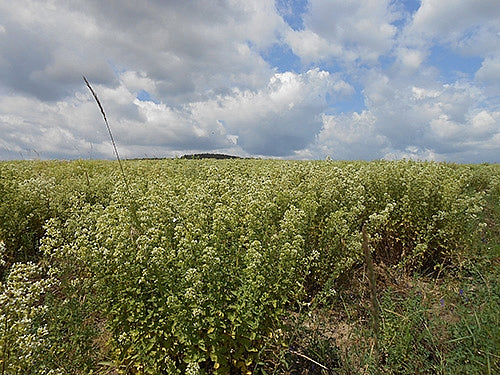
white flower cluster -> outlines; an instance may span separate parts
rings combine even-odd
[[[6,250],[5,245],[3,241],[0,241],[0,267],[4,267],[6,265],[5,256]]]
[[[23,373],[31,367],[35,360],[34,356],[44,347],[48,332],[46,326],[37,322],[37,318],[43,315],[47,308],[43,303],[43,297],[51,284],[51,280],[43,278],[43,272],[37,264],[29,263],[16,263],[10,269],[4,285],[0,285],[0,332],[3,332],[0,336],[0,361],[8,373]]]
[[[200,367],[198,363],[196,362],[192,362],[188,364],[186,370],[186,375],[198,375],[200,372]]]

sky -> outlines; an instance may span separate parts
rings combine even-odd
[[[408,159],[469,163],[500,163],[500,2],[494,0],[145,0],[0,0],[0,160],[25,159],[111,159],[115,154],[101,114],[81,75],[86,75],[104,107],[121,158],[174,157],[195,153],[222,153],[246,157],[343,160]]]

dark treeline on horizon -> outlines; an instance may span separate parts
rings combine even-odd
[[[215,159],[239,159],[242,157],[231,155],[222,154],[206,153],[200,153],[198,154],[194,154],[184,155],[180,158],[183,159],[208,159],[206,158]]]

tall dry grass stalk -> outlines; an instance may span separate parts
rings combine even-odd
[[[128,183],[127,180],[117,148],[106,115],[102,105],[97,95],[84,75],[82,75],[83,78],[87,86],[95,99],[103,117],[106,126],[109,134],[114,151],[116,157],[121,171],[124,182],[128,191],[129,191]]]
[[[93,96],[100,110],[104,120],[114,151],[117,160],[121,171],[122,178],[124,182],[130,206],[130,211],[131,217],[133,224],[131,230],[131,236],[134,237],[138,234],[142,233],[142,228],[139,220],[137,214],[137,205],[135,199],[133,199],[130,187],[129,186],[128,180],[123,167],[121,159],[119,155],[115,141],[103,107],[96,93],[93,89],[89,82],[84,75],[82,75],[83,79]]]

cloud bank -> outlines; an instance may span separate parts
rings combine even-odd
[[[408,1],[371,0],[249,1],[115,1],[0,1],[0,159],[41,158],[113,158],[113,152],[99,111],[80,75],[87,75],[105,108],[122,157],[169,157],[196,152],[220,152],[246,156],[319,159],[329,156],[336,159],[391,159],[406,158],[468,162],[500,162],[500,9],[496,0]]]

